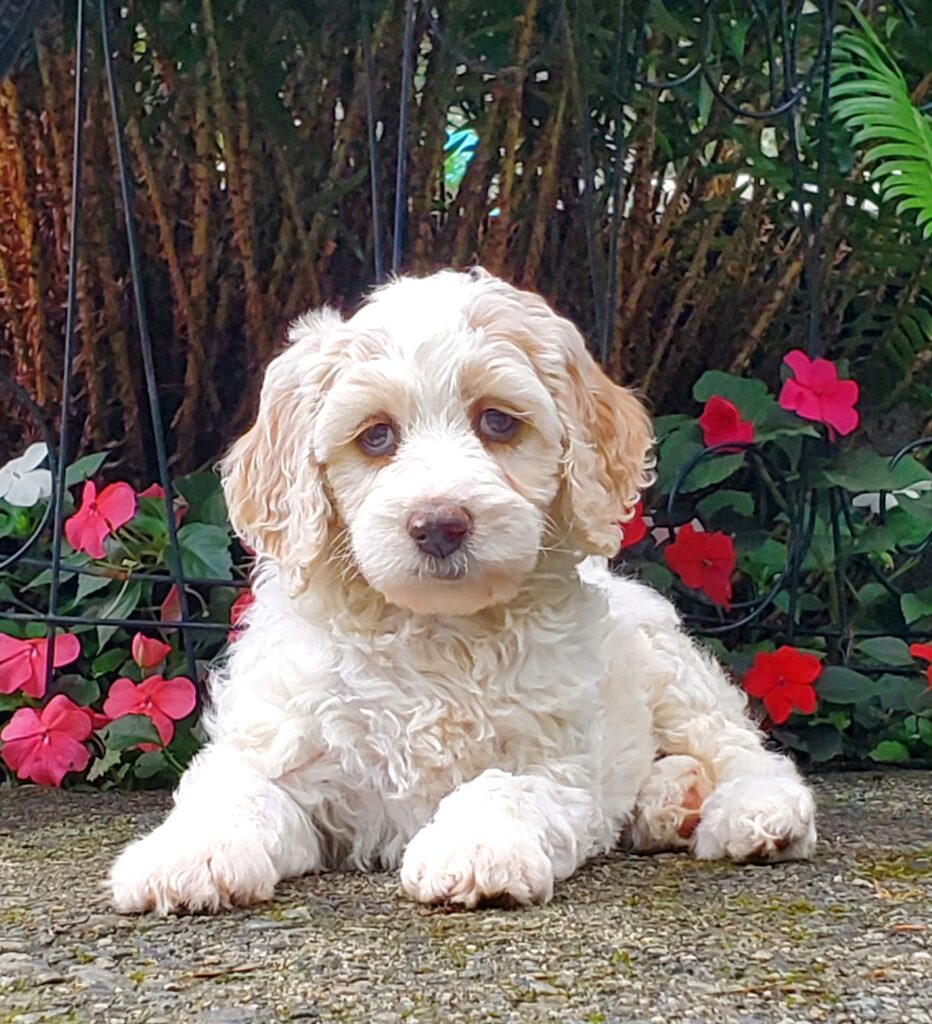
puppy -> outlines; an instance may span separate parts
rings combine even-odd
[[[809,856],[815,844],[814,801],[787,758],[765,751],[739,694],[717,663],[686,636],[670,603],[640,583],[610,576],[604,561],[619,549],[619,528],[650,479],[651,424],[639,400],[600,372],[577,329],[543,301],[481,271],[444,271],[426,279],[398,279],[378,290],[349,321],[328,310],[308,314],[292,325],[289,347],[268,367],[256,422],[222,464],[225,490],[234,528],[258,553],[254,599],[245,630],[212,680],[207,745],[183,776],[168,820],[123,851],[109,875],[113,900],[120,911],[208,911],[270,899],[279,879],[330,869],[396,869],[406,894],[422,903],[542,902],[588,858],[624,840],[636,850],[688,849],[701,858],[781,860]]]

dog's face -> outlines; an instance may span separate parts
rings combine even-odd
[[[384,287],[348,322],[328,312],[303,318],[292,327],[290,347],[268,369],[256,426],[232,449],[223,466],[233,526],[261,553],[276,560],[294,593],[302,588],[315,564],[329,558],[361,576],[390,602],[418,613],[464,615],[512,598],[547,546],[611,555],[618,549],[618,521],[628,514],[647,478],[650,422],[635,397],[607,380],[591,359],[578,332],[540,300],[481,272],[459,274],[447,271],[426,279],[404,279]]]

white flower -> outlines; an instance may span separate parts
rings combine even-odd
[[[50,498],[52,491],[51,474],[49,470],[38,468],[48,455],[48,449],[46,443],[36,443],[29,446],[24,454],[7,462],[0,470],[0,499],[5,500],[8,504],[19,507],[32,507],[41,500]]]
[[[921,480],[906,488],[884,493],[884,510],[889,511],[900,504],[896,496],[901,495],[913,500],[918,499],[922,493],[932,489],[932,480]],[[880,513],[880,492],[868,492],[856,496],[852,500],[852,505],[859,508],[863,508],[876,515]]]

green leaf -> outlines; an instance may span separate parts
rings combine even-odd
[[[145,751],[138,757],[133,766],[133,773],[136,778],[143,780],[151,778],[163,771],[171,769],[162,751]]]
[[[714,396],[722,397],[736,406],[742,417],[757,425],[774,407],[779,408],[763,382],[752,378],[743,378],[717,370],[705,371],[693,387],[693,396],[696,401],[704,403]]]
[[[925,745],[932,747],[932,719],[924,718],[919,718],[917,725],[919,737]]]
[[[117,648],[107,650],[100,654],[92,663],[92,672],[95,678],[109,674],[119,668],[128,659],[128,652],[124,649]]]
[[[870,678],[853,670],[840,666],[828,666],[823,671],[815,685],[815,690],[821,698],[837,703],[856,703],[868,699],[877,693],[877,684]]]
[[[911,624],[927,616],[932,615],[932,585],[920,591],[902,595],[900,602],[903,615],[907,624]]]
[[[24,706],[27,706],[29,702],[20,693],[5,694],[0,692],[0,712],[14,710]]]
[[[876,662],[898,667],[914,666],[916,664],[909,652],[909,646],[902,640],[895,637],[882,637],[862,641],[856,644],[855,648]]]
[[[808,728],[801,734],[800,738],[813,761],[824,763],[839,755],[843,752],[843,741],[841,733],[830,725],[818,724]]]
[[[63,693],[73,700],[78,706],[88,707],[97,701],[100,697],[100,688],[96,682],[77,675],[60,676],[55,683],[55,691]]]
[[[124,586],[116,597],[112,600],[107,600],[96,605],[93,612],[100,618],[122,619],[131,617],[140,602],[142,594],[142,587],[139,581],[131,580],[126,582]],[[98,649],[103,649],[115,633],[118,626],[98,626]]]
[[[867,754],[872,760],[883,763],[904,763],[909,761],[910,756],[907,748],[902,742],[891,740],[883,740]]]
[[[93,782],[107,774],[111,768],[120,763],[122,754],[120,749],[107,749],[102,757],[95,758],[91,763],[86,775],[86,781]]]
[[[644,563],[638,567],[637,572],[639,577],[645,581],[655,589],[662,593],[669,592],[673,586],[673,578],[672,573],[663,566],[656,563]]]
[[[183,498],[187,505],[186,519],[217,526],[225,526],[228,520],[219,480],[215,474],[208,472],[198,472],[181,478],[175,484],[176,491]]]
[[[909,677],[885,673],[878,682],[878,690],[883,708],[887,711],[921,713],[932,708],[932,694],[924,677]]]
[[[754,512],[754,502],[752,496],[744,491],[723,490],[716,491],[700,500],[696,507],[699,515],[703,522],[709,521],[718,513],[724,510],[740,516],[751,517]]]
[[[80,574],[77,587],[77,600],[80,601],[89,596],[105,588],[115,581],[112,578],[105,575]]]
[[[895,467],[891,467],[890,460],[875,453],[858,448],[845,451],[834,465],[824,468],[812,483],[817,487],[838,486],[854,494],[869,492],[892,491],[906,488],[920,480],[928,479],[928,471],[921,463],[909,457],[902,459]]]
[[[192,578],[209,577],[227,579],[232,578],[232,556],[230,550],[230,534],[224,527],[199,523],[190,523],[182,527],[177,534],[181,549],[183,570],[187,576]]]
[[[76,460],[66,469],[66,486],[71,487],[88,479],[96,474],[107,458],[108,452],[90,454]]]
[[[146,715],[124,715],[106,726],[101,732],[106,747],[111,750],[122,750],[136,746],[141,743],[153,743],[161,747],[161,741],[151,720]]]

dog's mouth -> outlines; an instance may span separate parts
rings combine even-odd
[[[439,558],[429,555],[425,557],[417,572],[418,578],[428,580],[455,581],[463,579],[468,575],[470,567],[470,560],[466,551],[460,550],[445,558]]]

